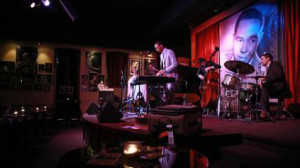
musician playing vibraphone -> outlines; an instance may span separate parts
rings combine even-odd
[[[177,66],[178,66],[175,54],[174,54],[173,50],[169,49],[165,47],[164,46],[162,42],[159,41],[154,44],[154,46],[156,51],[160,53],[160,69],[157,73],[156,75],[159,76],[172,77],[176,79],[177,82],[178,76],[178,75],[176,71]],[[163,100],[164,103],[168,103],[169,104],[174,102],[175,83],[167,83],[165,91],[167,100]],[[157,96],[157,98],[161,98],[161,96]]]

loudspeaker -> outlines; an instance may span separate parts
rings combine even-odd
[[[97,103],[93,102],[92,102],[88,108],[87,110],[86,110],[89,115],[96,114],[98,114],[100,109],[100,107]]]
[[[300,103],[291,103],[287,109],[290,113],[291,112],[294,117],[298,119],[300,118]]]
[[[99,100],[102,100],[104,102],[114,103],[114,92],[112,91],[100,91],[99,94]]]
[[[119,111],[112,103],[108,102],[104,102],[102,105],[102,107],[99,114],[98,115],[98,119],[99,123],[106,123],[119,122],[120,120],[123,116],[121,112],[119,112]]]

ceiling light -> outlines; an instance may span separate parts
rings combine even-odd
[[[41,3],[45,6],[47,7],[50,6],[50,0],[32,0],[30,4],[30,8],[35,8],[40,6],[41,4]]]
[[[50,0],[42,0],[42,1],[44,5],[45,6],[49,6],[50,4]]]
[[[31,8],[34,8],[36,5],[35,1],[34,3],[33,1],[30,5]]]

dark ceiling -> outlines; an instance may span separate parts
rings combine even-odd
[[[62,0],[73,16],[79,16],[73,21],[67,14],[59,0],[51,0],[50,8],[42,5],[36,8],[31,9],[29,6],[31,0],[1,0],[0,10],[1,24],[0,38],[6,39],[21,40],[40,41],[100,46],[135,49],[152,49],[152,45],[155,40],[162,40],[170,46],[177,48],[182,55],[189,55],[190,37],[190,29],[195,25],[197,25],[240,1],[241,0],[227,0],[229,1],[220,0],[125,0]]]

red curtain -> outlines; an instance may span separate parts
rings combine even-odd
[[[284,2],[285,26],[285,63],[286,75],[287,81],[290,87],[290,89],[293,95],[293,98],[287,100],[286,105],[287,106],[291,103],[300,103],[300,69],[299,48],[299,28],[300,30],[299,23],[299,9],[300,3],[299,5],[299,0],[285,0]]]
[[[106,54],[106,58],[107,74],[109,83],[109,87],[121,87],[121,70],[127,70],[128,58],[128,53],[118,52],[107,52]]]
[[[198,33],[196,36],[196,55],[194,65],[195,63],[196,67],[199,67],[199,63],[198,60],[199,58],[203,58],[207,60],[207,62],[210,58],[211,53],[212,54],[215,49],[215,47],[219,47],[219,28],[218,23],[216,23]],[[217,53],[213,58],[212,60],[216,63],[219,63],[219,53]]]

